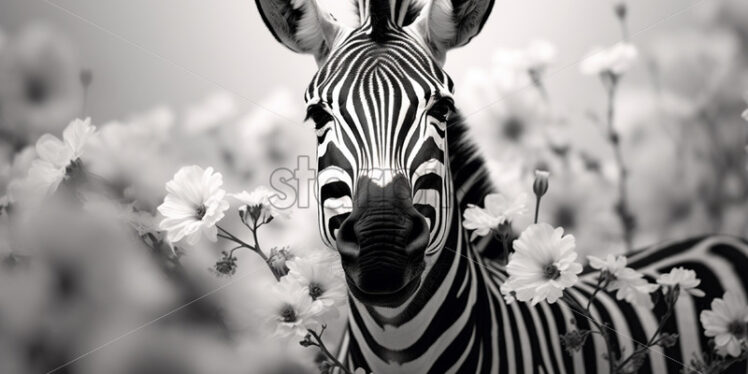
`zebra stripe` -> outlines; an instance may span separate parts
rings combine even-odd
[[[488,173],[458,116],[452,116],[447,124],[429,115],[428,109],[438,100],[451,97],[453,82],[430,56],[422,39],[393,24],[387,42],[373,43],[370,36],[372,27],[368,22],[344,36],[315,76],[304,95],[310,109],[329,113],[329,121],[315,123],[317,139],[320,234],[334,248],[336,230],[350,213],[357,180],[364,175],[385,184],[395,174],[406,175],[411,184],[415,207],[429,222],[431,237],[420,287],[407,302],[396,308],[372,307],[350,297],[348,331],[341,345],[341,358],[351,369],[360,368],[377,373],[599,373],[608,371],[605,342],[595,334],[582,350],[570,356],[560,344],[560,336],[575,329],[590,329],[590,323],[563,303],[531,305],[505,302],[499,286],[508,278],[504,267],[489,258],[500,245],[490,236],[471,244],[461,222],[460,212],[469,204],[481,204],[486,195],[493,191]],[[630,266],[644,273],[651,280],[679,265],[696,270],[705,290],[720,297],[726,288],[745,291],[748,278],[741,270],[748,269],[748,243],[729,237],[705,237],[644,250],[630,256]],[[675,373],[707,344],[697,315],[709,306],[710,300],[682,297],[666,331],[681,334],[677,345],[666,349],[652,348],[640,373]],[[662,305],[651,311],[616,300],[614,295],[602,291],[591,307],[592,316],[611,325],[614,348],[632,352],[635,342],[645,342],[655,329]],[[595,288],[594,275],[588,270],[569,293],[583,303]],[[737,372],[746,372],[745,364],[736,368]]]
[[[449,170],[445,163],[449,156],[446,144],[446,125],[428,116],[426,111],[436,97],[451,96],[451,80],[426,53],[416,39],[405,33],[393,35],[385,49],[372,43],[368,35],[372,27],[365,23],[361,28],[347,35],[315,76],[306,92],[305,98],[309,106],[323,109],[331,114],[328,123],[316,124],[318,168],[319,214],[321,234],[326,244],[333,246],[337,229],[352,209],[352,197],[356,191],[355,181],[362,175],[366,175],[385,184],[390,176],[399,173],[407,174],[412,185],[415,208],[427,218],[431,233],[431,244],[427,253],[431,254],[443,246],[449,221],[443,217],[449,214],[452,195]]]
[[[506,304],[498,288],[508,277],[503,266],[480,255],[482,248],[469,242],[461,224],[459,214],[451,215],[450,231],[445,247],[434,261],[433,271],[425,276],[424,287],[396,312],[370,308],[352,301],[349,333],[342,347],[343,356],[351,369],[360,367],[373,372],[400,373],[484,372],[491,373],[606,373],[609,366],[602,356],[606,351],[604,341],[595,335],[582,351],[569,355],[560,344],[560,336],[571,330],[590,328],[590,324],[562,302],[554,304],[541,303],[535,307],[518,303]],[[653,281],[658,275],[680,266],[694,269],[702,280],[702,288],[712,296],[721,295],[727,289],[739,290],[745,296],[748,276],[739,270],[748,268],[748,243],[732,237],[714,236],[671,243],[641,251],[630,256],[630,264]],[[676,312],[664,331],[681,335],[677,345],[666,349],[655,347],[649,353],[639,373],[679,373],[696,352],[702,352],[707,342],[698,318],[701,311],[710,308],[710,299],[683,296],[678,303]],[[615,349],[624,348],[625,352],[633,352],[633,341],[645,342],[656,328],[658,316],[664,313],[660,304],[652,311],[615,300],[615,294],[600,292],[591,309],[593,316],[611,325]],[[487,183],[481,169],[470,171],[484,177],[471,177],[456,160],[475,159],[475,155],[453,153],[449,164],[456,169],[453,175],[464,175],[462,185],[455,183],[454,191],[466,191],[462,196],[485,196]],[[595,274],[587,268],[579,284],[570,293],[580,301],[585,301],[595,287]],[[449,123],[450,151],[464,146],[458,144],[466,139],[461,123]],[[732,367],[732,372],[748,372],[745,363]],[[485,240],[482,245],[496,245]],[[478,199],[466,203],[480,203]]]

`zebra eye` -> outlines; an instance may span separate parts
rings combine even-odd
[[[454,109],[454,105],[452,100],[448,98],[443,98],[438,101],[432,105],[427,114],[432,117],[441,122],[445,122],[449,119],[449,115]]]
[[[333,120],[333,118],[322,106],[318,105],[313,105],[308,108],[307,113],[305,120],[306,121],[312,120],[314,123],[316,129],[320,129],[320,128]]]

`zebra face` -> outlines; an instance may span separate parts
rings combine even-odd
[[[390,296],[394,293],[416,287],[424,266],[424,257],[435,253],[444,246],[451,209],[451,180],[449,176],[446,131],[447,120],[453,109],[452,84],[449,78],[423,48],[416,39],[404,32],[391,35],[385,42],[375,43],[366,27],[351,33],[333,53],[315,76],[307,91],[308,121],[314,126],[317,138],[319,216],[322,239],[330,246],[338,249],[353,293],[365,300],[369,294]]]
[[[316,130],[318,167],[317,180],[321,236],[328,246],[340,252],[350,291],[358,300],[370,305],[399,306],[416,292],[422,279],[429,270],[429,259],[444,247],[452,214],[453,193],[448,161],[447,121],[454,108],[451,80],[441,67],[447,49],[464,44],[478,32],[490,9],[491,1],[433,0],[427,8],[422,1],[392,0],[360,0],[358,6],[361,25],[350,29],[319,10],[315,0],[257,0],[263,19],[278,40],[294,51],[314,54],[320,68],[306,91],[307,120]]]

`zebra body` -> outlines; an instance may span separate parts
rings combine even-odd
[[[316,0],[256,0],[264,21],[278,41],[297,52],[313,54],[320,67],[305,94],[309,119],[315,127],[317,141],[320,233],[324,242],[340,253],[350,294],[348,331],[341,348],[348,367],[381,373],[607,373],[606,346],[598,336],[573,355],[565,353],[559,336],[576,329],[589,329],[589,322],[561,302],[551,304],[506,303],[499,287],[508,278],[502,265],[481,255],[500,244],[490,237],[472,244],[461,222],[461,213],[468,204],[480,205],[493,188],[483,162],[468,139],[467,130],[453,109],[453,83],[441,67],[448,49],[464,45],[479,32],[494,3],[488,0],[358,0],[360,26],[347,28],[319,9]],[[741,270],[748,269],[748,244],[730,237],[707,237],[646,250],[630,256],[630,266],[643,272],[650,280],[676,266],[695,269],[709,298],[699,299],[683,296],[665,331],[681,336],[675,347],[652,349],[640,372],[676,373],[707,345],[698,317],[713,297],[720,297],[727,288],[745,293],[748,280]],[[592,315],[615,329],[613,346],[632,353],[634,342],[646,342],[656,328],[662,306],[649,310],[619,301],[602,291],[592,306]],[[588,272],[569,293],[581,302],[594,290],[595,276]],[[746,372],[744,364],[735,371]]]
[[[482,255],[483,250],[500,244],[492,238],[484,238],[476,243],[470,243],[468,232],[462,227],[460,214],[454,214],[451,219],[449,238],[439,256],[431,281],[406,305],[394,310],[369,307],[351,298],[349,312],[349,329],[340,349],[351,368],[364,368],[367,372],[382,373],[608,373],[608,362],[602,358],[607,352],[604,341],[597,335],[582,350],[571,355],[564,350],[559,336],[577,329],[594,329],[584,317],[576,313],[562,301],[552,304],[506,303],[499,289],[507,277],[503,264]],[[641,272],[652,282],[660,274],[680,266],[695,270],[702,281],[701,288],[707,291],[707,297],[680,296],[674,315],[663,331],[680,335],[678,343],[670,348],[653,347],[639,373],[680,373],[693,357],[709,349],[698,317],[701,311],[709,309],[712,297],[720,297],[727,290],[740,291],[744,297],[748,282],[748,242],[729,236],[708,236],[656,246],[629,255],[629,266]],[[628,354],[636,348],[635,342],[646,342],[657,328],[658,320],[666,311],[661,303],[651,310],[617,300],[614,293],[600,292],[591,308],[592,317],[609,323],[616,353],[621,346]],[[452,123],[448,137],[455,142],[451,152],[457,205],[478,204],[491,190],[482,162],[472,149],[461,142],[468,142],[462,123]],[[584,305],[596,285],[596,274],[587,268],[578,285],[568,291]],[[746,364],[732,366],[731,373],[746,373]],[[456,161],[473,159],[473,163],[457,168]]]

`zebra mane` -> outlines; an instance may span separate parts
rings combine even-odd
[[[370,0],[369,7],[369,16],[372,28],[371,37],[375,42],[380,43],[387,41],[387,36],[389,29],[390,5],[388,0]]]
[[[372,38],[377,42],[382,42],[386,41],[390,25],[389,19],[397,26],[404,27],[413,23],[420,14],[426,4],[426,0],[354,0],[354,4],[359,20],[359,24],[367,19],[371,19],[372,31]]]
[[[485,161],[478,148],[470,136],[468,127],[459,113],[454,113],[449,119],[447,126],[448,149],[450,162],[450,166],[455,194],[458,199],[458,205],[457,214],[461,214],[469,204],[483,206],[486,195],[496,192]],[[501,254],[502,243],[493,237],[488,237],[484,239],[490,241],[484,248],[482,255],[489,258],[498,258]]]

